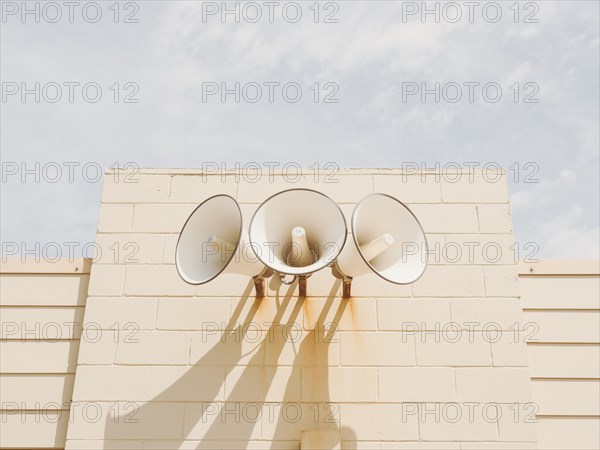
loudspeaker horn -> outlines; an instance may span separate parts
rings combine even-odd
[[[257,297],[264,296],[261,277],[268,276],[264,266],[258,259],[251,247],[247,234],[243,227],[242,214],[239,206],[235,199],[228,195],[220,194],[209,198],[199,205],[190,215],[186,221],[180,233],[176,248],[176,266],[179,276],[186,282],[193,285],[199,285],[204,284],[212,280],[222,273],[239,273],[254,277],[257,290]],[[260,285],[255,281],[260,281]]]
[[[347,229],[345,219],[338,205],[326,195],[310,189],[292,189],[277,193],[266,200],[256,210],[250,223],[249,232],[250,241],[258,257],[266,266],[279,274],[285,284],[292,284],[284,281],[285,275],[299,277],[301,293],[305,295],[305,277],[333,263],[346,243]]]
[[[408,207],[392,196],[385,194],[371,194],[361,200],[354,209],[351,222],[352,242],[345,246],[334,266],[334,276],[345,279],[344,288],[344,298],[350,297],[350,283],[352,278],[372,272],[389,282],[397,284],[409,284],[418,280],[424,272],[427,265],[427,243],[424,231],[418,220]]]

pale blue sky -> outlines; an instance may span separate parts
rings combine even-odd
[[[62,4],[62,17],[52,24],[56,12],[40,3],[40,24],[33,15],[12,14],[14,2],[2,2],[5,15],[1,24],[1,73],[4,95],[16,85],[41,83],[48,98],[55,96],[51,82],[63,85],[63,98],[56,103],[8,94],[1,103],[1,142],[4,170],[10,162],[94,163],[103,166],[133,162],[141,167],[200,167],[203,161],[236,162],[295,161],[304,166],[332,161],[343,167],[401,167],[403,163],[496,162],[506,168],[518,164],[521,180],[509,184],[516,240],[538,242],[540,258],[598,258],[599,239],[599,2],[592,1],[499,3],[502,17],[493,24],[495,9],[482,2],[469,19],[466,3],[457,1],[463,16],[451,24],[455,11],[441,1],[439,24],[432,15],[409,14],[420,2],[321,2],[316,24],[314,2],[299,2],[302,18],[291,24],[297,6],[279,2],[270,24],[265,2],[257,2],[264,16],[256,23],[248,22],[257,12],[247,8],[237,24],[230,14],[224,24],[218,14],[203,17],[202,2],[187,1],[122,3],[116,24],[112,2],[100,2],[102,17],[92,24],[94,9],[75,10],[70,24],[67,7]],[[2,241],[29,242],[93,242],[102,182],[88,183],[77,168],[75,183],[69,183],[65,173],[59,183],[21,183],[18,176],[9,176],[2,185]],[[217,94],[203,102],[203,82],[300,84],[304,93],[297,103],[286,102],[277,87],[274,102],[220,102]],[[453,82],[464,87],[462,100],[452,103],[443,99],[436,103],[431,94],[423,104],[417,94],[403,99],[403,89],[424,83],[431,87],[436,81],[447,87],[446,97],[454,97]],[[75,102],[69,103],[63,82],[99,83],[103,95],[97,103],[86,103],[79,88],[74,88]],[[484,100],[480,86],[493,82],[503,89],[497,103]],[[138,85],[137,103],[123,103],[123,97],[135,89],[128,82]],[[479,83],[470,103],[464,83]],[[524,183],[522,178],[536,168],[535,183]],[[330,92],[338,103],[323,103],[323,96]],[[316,81],[319,85],[319,103],[313,102]],[[118,81],[119,102],[112,101]],[[138,23],[122,23],[128,14]],[[220,3],[207,3],[205,13]],[[528,94],[538,103],[523,102]],[[248,84],[247,97],[255,95]],[[325,16],[338,22],[324,23]]]

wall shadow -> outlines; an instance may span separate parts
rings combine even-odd
[[[221,335],[221,339],[191,366],[185,373],[166,389],[137,408],[138,424],[126,423],[125,416],[108,414],[103,435],[104,441],[125,440],[146,441],[166,439],[155,437],[153,427],[162,425],[155,417],[160,404],[185,404],[181,438],[168,441],[175,449],[186,441],[186,448],[190,448],[190,441],[200,441],[196,448],[220,448],[220,441],[240,442],[240,448],[246,448],[251,440],[256,439],[257,426],[262,428],[260,440],[271,440],[271,448],[277,448],[277,441],[297,441],[300,448],[300,429],[327,428],[340,430],[339,407],[329,401],[329,344],[335,340],[340,319],[347,305],[347,301],[341,301],[332,319],[327,320],[333,307],[340,283],[337,279],[327,298],[318,299],[325,304],[318,314],[315,326],[307,330],[303,326],[304,309],[309,307],[310,298],[299,298],[296,283],[289,286],[273,281],[269,284],[275,295],[257,301],[253,295],[252,279],[240,299]],[[242,353],[247,330],[261,308],[268,307],[268,302],[275,302],[276,310],[270,325],[264,328],[262,338],[250,352]],[[248,404],[263,411],[260,420],[228,420],[236,414],[208,416],[209,409],[192,406],[209,403],[225,405]],[[295,402],[301,409],[318,402],[319,420],[297,423],[289,420],[281,414],[265,414],[265,408],[279,407]],[[216,366],[224,369],[225,377],[210,377],[201,380],[204,401],[191,401],[178,399],[183,389],[198,385],[199,381],[195,367]],[[275,394],[268,395],[279,369],[291,371],[280,395],[276,382]],[[224,393],[224,403],[219,397],[225,383],[233,382],[229,375],[235,370],[242,370],[233,380],[235,384]],[[288,359],[291,345],[294,352],[292,361],[279,366],[279,359],[285,351]],[[298,346],[290,334],[298,331],[297,324],[302,330],[302,338]],[[318,399],[305,397],[304,387],[319,392]],[[258,379],[255,392],[245,401],[249,386]],[[191,436],[192,429],[200,424],[202,436],[199,440],[197,431]],[[242,313],[246,308],[248,312],[241,318]]]

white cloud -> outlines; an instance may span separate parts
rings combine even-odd
[[[341,2],[336,24],[314,23],[310,17],[294,25],[278,19],[272,24],[202,22],[200,2],[141,2],[138,24],[97,23],[22,24],[14,21],[1,26],[2,81],[98,81],[108,88],[112,82],[134,81],[140,86],[138,105],[109,102],[44,104],[9,102],[1,104],[2,161],[95,161],[105,166],[131,161],[145,167],[201,166],[203,161],[296,160],[307,167],[316,161],[335,161],[342,167],[396,167],[405,162],[495,161],[506,167],[533,161],[540,167],[537,184],[511,183],[515,230],[519,240],[536,238],[553,223],[540,254],[589,254],[583,246],[567,247],[550,238],[557,229],[570,238],[577,233],[586,238],[597,229],[599,196],[598,125],[598,7],[598,2],[539,2],[538,24],[515,23],[507,6],[501,23],[486,23],[478,14],[474,23],[421,23],[415,18],[402,22],[402,2]],[[2,188],[2,200],[18,210],[2,218],[2,239],[16,240],[63,238],[67,232],[82,242],[93,238],[100,184],[80,184],[45,189],[10,182]],[[202,82],[300,82],[305,94],[299,103],[236,103],[202,102]],[[422,104],[415,95],[408,103],[402,101],[402,82],[480,82],[497,81],[503,85],[503,97],[497,104],[484,103],[479,90],[476,102]],[[539,84],[538,104],[513,103],[510,85],[529,81]],[[339,85],[338,104],[313,103],[309,86],[329,81]],[[576,209],[579,223],[560,222]]]
[[[545,207],[552,204],[559,191],[571,190],[578,184],[578,175],[574,171],[568,170],[563,170],[555,180],[544,180],[534,183],[522,184],[526,187],[509,196],[512,209],[518,212],[525,211],[531,208],[538,207]],[[535,175],[531,179],[538,179]]]
[[[578,206],[574,206],[567,211],[567,213],[556,217],[545,223],[540,224],[537,228],[539,229],[539,237],[537,241],[543,251],[544,257],[551,258],[591,258],[596,259],[600,258],[600,227],[596,227],[590,226],[583,222],[583,209]]]

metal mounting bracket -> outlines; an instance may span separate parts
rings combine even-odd
[[[260,274],[253,277],[255,289],[255,295],[256,299],[261,299],[265,297],[265,291],[266,293],[265,284],[265,280],[273,275],[273,271],[269,268],[265,268]]]
[[[333,276],[338,279],[341,279],[343,284],[343,299],[349,299],[351,296],[352,277],[347,276],[341,271],[336,262],[331,267]]]
[[[305,276],[299,276],[298,278],[299,292],[299,297],[304,298],[306,297],[307,287],[307,277]]]

